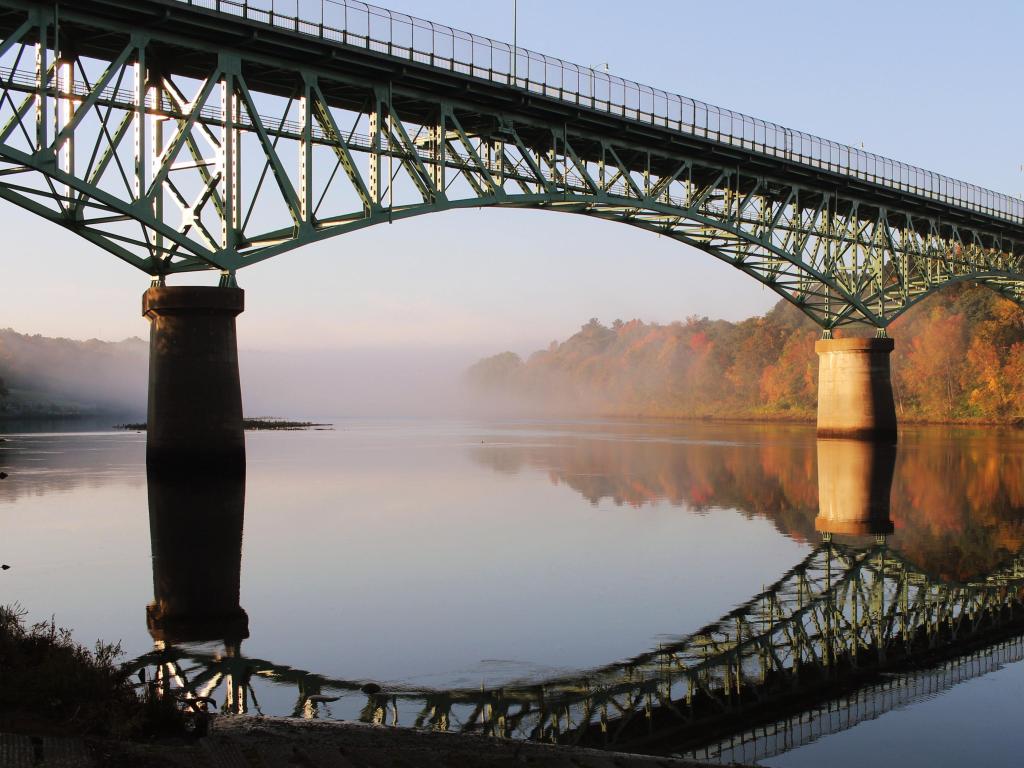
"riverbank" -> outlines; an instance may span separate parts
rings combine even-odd
[[[71,633],[52,622],[26,626],[24,609],[0,606],[0,765],[4,768],[135,768],[154,767],[223,768],[227,766],[346,768],[441,767],[496,768],[526,765],[586,768],[645,768],[656,766],[690,766],[688,762],[416,729],[337,722],[313,722],[291,718],[211,716],[207,735],[197,739],[174,699],[158,695],[154,685],[137,686],[117,660],[120,646],[99,644],[92,650],[72,641]]]
[[[781,302],[764,316],[735,322],[693,317],[677,323],[613,322],[609,327],[593,318],[570,337],[523,357],[510,351],[481,359],[464,373],[468,391],[486,407],[601,414],[775,418],[814,418],[820,360],[815,350],[822,331],[794,306]],[[903,422],[987,424],[1014,424],[1024,417],[1024,310],[981,287],[962,287],[945,290],[905,313],[888,329],[896,348],[890,359],[892,388],[897,414]],[[836,338],[871,334],[871,328],[836,329]]]
[[[144,768],[210,768],[258,766],[264,768],[517,768],[523,765],[558,768],[695,768],[704,764],[677,758],[644,756],[579,748],[493,739],[488,737],[383,726],[309,721],[287,718],[237,717],[214,716],[209,736],[196,740],[167,740],[149,743],[0,734],[0,764],[7,768]]]

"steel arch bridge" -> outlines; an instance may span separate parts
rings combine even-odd
[[[82,236],[151,276],[157,285],[173,274],[216,269],[231,286],[238,270],[295,248],[363,228],[437,211],[484,206],[561,211],[624,223],[701,249],[745,272],[787,299],[826,329],[862,321],[883,329],[904,310],[938,288],[963,279],[979,282],[1017,302],[1024,302],[1024,202],[898,162],[518,48],[349,0],[35,0],[0,0],[0,197]]]
[[[239,714],[260,706],[250,685],[256,677],[296,688],[295,716],[318,717],[319,708],[341,696],[364,697],[359,717],[364,722],[479,733],[492,736],[610,747],[632,751],[689,751],[704,758],[767,756],[773,748],[821,735],[828,723],[805,727],[804,713],[847,712],[844,728],[905,702],[909,697],[993,670],[999,663],[1024,658],[1024,644],[1019,638],[1001,641],[1024,629],[1024,561],[1020,556],[992,574],[967,584],[932,579],[881,542],[862,548],[825,541],[770,587],[708,627],[629,660],[579,674],[528,683],[449,690],[366,687],[362,681],[339,680],[241,655],[237,646],[223,655],[166,645],[129,663],[126,668],[146,670],[144,678],[186,697],[208,697],[222,691],[223,712]],[[939,666],[920,673],[929,662]]]

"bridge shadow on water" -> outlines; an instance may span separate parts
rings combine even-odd
[[[242,654],[249,619],[239,603],[245,492],[244,473],[182,479],[149,474],[149,505],[155,598],[145,611],[155,650],[129,663],[178,696],[213,696],[226,714],[260,711],[254,681],[293,689],[295,717],[332,717],[331,705],[343,698],[350,713],[362,721],[665,754],[678,753],[720,762],[760,760],[1024,658],[1024,575],[1016,490],[1000,486],[999,520],[982,517],[957,556],[939,560],[940,542],[962,533],[955,521],[918,506],[920,494],[959,501],[947,455],[909,439],[900,449],[863,442],[823,440],[763,444],[757,462],[741,461],[739,443],[697,448],[688,442],[652,453],[644,442],[608,441],[531,443],[513,450],[472,449],[476,459],[508,473],[539,467],[592,500],[609,496],[629,505],[666,502],[698,509],[729,505],[746,514],[765,516],[787,533],[816,542],[804,558],[771,584],[713,624],[604,667],[542,680],[528,680],[492,688],[423,689],[333,678]],[[975,473],[969,495],[984,502],[983,479]],[[574,461],[551,461],[552,452],[568,453]]]

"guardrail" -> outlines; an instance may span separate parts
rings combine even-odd
[[[604,71],[578,65],[501,42],[355,0],[175,0],[182,3],[415,62],[514,87],[598,111],[844,175],[1017,223],[1024,223],[1024,200],[858,149],[621,78]]]

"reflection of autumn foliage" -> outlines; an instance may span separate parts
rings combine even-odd
[[[935,572],[952,579],[964,579],[988,572],[1024,548],[1024,455],[1019,438],[996,431],[978,431],[960,439],[936,439],[932,431],[909,431],[905,433],[899,449],[892,499],[892,517],[896,526],[896,546],[915,562],[932,564]]]
[[[506,472],[527,466],[547,473],[555,484],[565,484],[594,504],[606,500],[638,508],[661,501],[701,512],[716,508],[733,508],[748,516],[770,519],[783,534],[801,540],[816,541],[814,521],[818,509],[817,446],[812,430],[801,428],[729,428],[695,427],[684,435],[642,429],[631,437],[570,436],[535,445],[480,448],[475,454],[481,462]],[[995,430],[948,431],[907,429],[899,446],[891,497],[891,516],[896,530],[889,543],[905,557],[930,575],[953,580],[966,580],[990,573],[1024,548],[1024,445],[1018,437]]]
[[[813,347],[820,331],[791,305],[782,302],[765,316],[734,323],[697,318],[667,325],[616,321],[609,329],[593,318],[574,336],[524,360],[510,352],[481,361],[467,372],[474,389],[496,400],[546,412],[669,417],[741,417],[780,416],[813,419],[816,404],[817,360]],[[1024,310],[983,287],[959,285],[929,297],[898,319],[890,330],[898,344],[892,357],[895,398],[899,415],[905,419],[1011,421],[1024,417]]]

